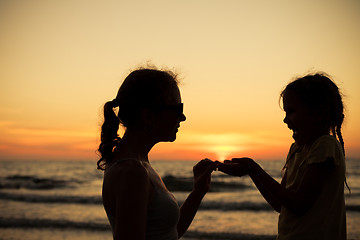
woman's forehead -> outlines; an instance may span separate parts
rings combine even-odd
[[[175,87],[171,89],[170,88],[166,95],[166,97],[165,101],[169,104],[173,104],[180,103],[181,101],[181,96],[180,91],[178,87]]]

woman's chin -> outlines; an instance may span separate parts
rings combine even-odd
[[[165,137],[159,140],[159,142],[174,142],[176,139],[176,132],[174,135]]]

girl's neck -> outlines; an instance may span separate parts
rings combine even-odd
[[[325,132],[322,132],[314,136],[309,142],[302,145],[301,147],[302,151],[301,149],[302,153],[304,151],[309,151],[311,147],[316,140],[322,136],[331,134],[327,131],[323,131]]]

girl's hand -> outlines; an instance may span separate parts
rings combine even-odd
[[[211,175],[212,171],[216,168],[218,164],[214,162],[209,159],[204,159],[200,161],[193,167],[194,181],[194,185],[193,192],[199,193],[201,194],[205,194],[209,191],[210,187],[211,179]]]
[[[219,170],[227,174],[234,176],[238,176],[240,177],[246,175],[250,173],[254,164],[255,163],[253,159],[247,158],[234,158],[231,160],[225,160],[223,164],[219,162],[217,166],[218,170]]]

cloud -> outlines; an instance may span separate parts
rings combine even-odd
[[[0,130],[2,134],[0,137],[0,160],[11,158],[34,159],[32,158],[53,159],[63,159],[76,158],[74,159],[96,158],[95,150],[97,149],[97,141],[95,137],[95,131],[89,130],[83,130],[83,131],[67,129],[36,128],[32,127],[18,127],[17,125],[10,122],[0,122]]]

